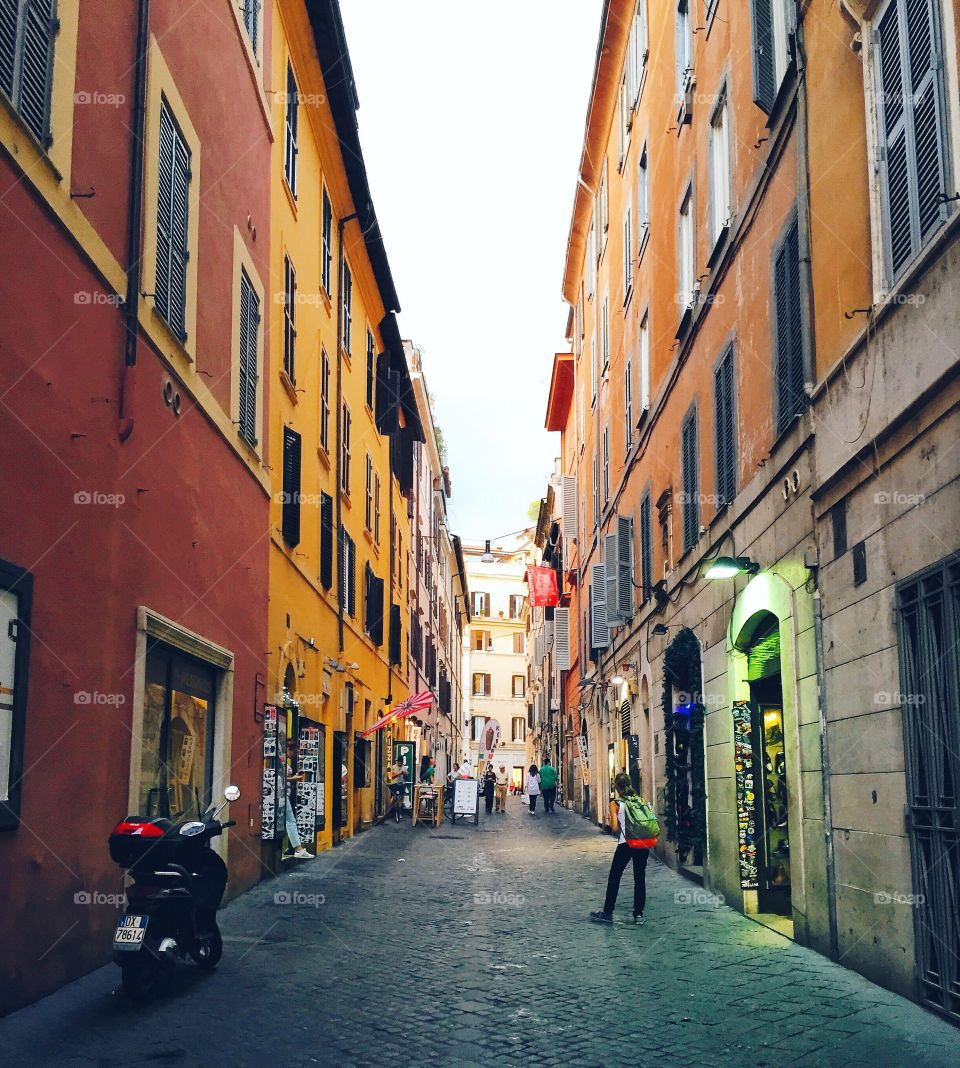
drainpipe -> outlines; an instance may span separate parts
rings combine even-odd
[[[127,287],[124,305],[124,361],[120,379],[118,397],[118,435],[121,442],[126,441],[134,429],[134,368],[137,356],[139,301],[139,277],[142,254],[143,166],[145,120],[147,57],[149,34],[149,0],[139,0],[137,32],[135,50],[133,111],[130,145],[130,166],[126,262]]]
[[[346,593],[344,577],[341,481],[342,477],[341,465],[342,447],[342,363],[343,349],[342,344],[343,322],[343,275],[344,267],[343,236],[345,227],[348,222],[359,217],[355,212],[340,219],[338,223],[338,270],[337,325],[336,449],[335,466],[336,484],[335,488],[338,574],[338,647],[340,652],[344,652],[344,597]]]
[[[797,201],[801,291],[802,295],[801,306],[806,312],[808,349],[806,378],[815,381],[814,295],[813,291],[810,222],[809,123],[807,81],[807,63],[804,42],[802,9],[798,6],[796,13],[796,59],[799,81],[797,107],[798,194]],[[815,588],[813,596],[816,671],[818,688],[818,707],[826,863],[826,880],[830,957],[835,960],[839,957],[835,854],[832,813],[831,772],[827,735],[826,694],[823,663],[823,641],[822,606],[818,573],[814,573]],[[815,450],[811,465],[815,476]]]

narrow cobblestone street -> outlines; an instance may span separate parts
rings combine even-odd
[[[623,887],[613,928],[590,924],[586,914],[599,905],[613,841],[578,816],[564,811],[530,818],[519,799],[510,798],[507,815],[436,829],[388,823],[234,900],[221,914],[226,944],[222,965],[211,975],[184,966],[174,995],[145,1009],[133,1009],[116,993],[119,973],[110,965],[0,1023],[4,1065],[280,1065],[412,1063],[586,1065],[841,1065],[956,1066],[960,1034],[927,1012],[726,908],[660,864],[649,866],[647,925],[630,926],[629,875]]]

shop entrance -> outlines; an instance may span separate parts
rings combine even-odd
[[[788,813],[787,771],[784,732],[780,654],[779,621],[769,613],[764,613],[753,634],[747,653],[747,679],[750,691],[751,725],[753,756],[753,780],[756,792],[755,808],[757,859],[758,912],[788,916],[792,914],[791,897],[790,831]]]
[[[347,737],[345,732],[335,731],[333,737],[333,771],[332,775],[333,789],[333,830],[335,841],[339,842],[342,836],[342,828],[347,824],[348,798],[348,770],[346,761],[347,747]]]

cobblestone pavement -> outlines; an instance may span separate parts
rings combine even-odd
[[[600,904],[613,841],[574,813],[532,816],[512,797],[507,814],[440,828],[386,824],[251,891],[224,909],[225,958],[211,975],[184,965],[175,994],[145,1009],[130,1008],[117,993],[118,971],[110,965],[0,1022],[0,1060],[5,1065],[127,1066],[132,1065],[402,1065],[421,1062],[518,1065],[779,1066],[786,1065],[957,1066],[960,1062],[960,1032],[927,1012],[722,906],[658,863],[649,865],[647,925],[630,926],[630,872],[626,874],[614,927],[590,924],[586,913]]]

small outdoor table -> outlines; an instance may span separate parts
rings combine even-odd
[[[441,801],[441,789],[437,786],[425,783],[415,784],[412,817],[412,825],[416,825],[419,819],[425,820],[438,827],[443,818],[443,807]]]

